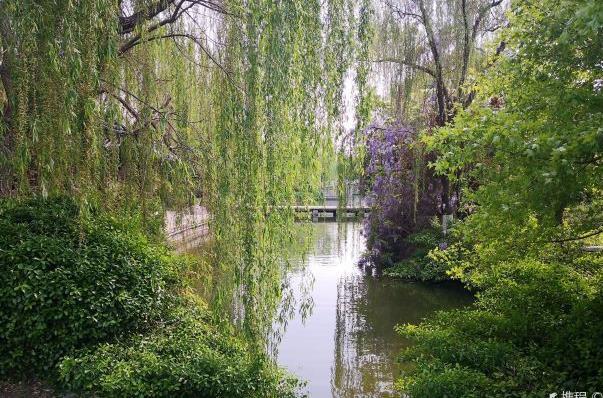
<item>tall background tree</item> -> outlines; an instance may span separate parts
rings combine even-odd
[[[429,134],[434,129],[453,123],[456,113],[470,105],[475,96],[474,85],[470,72],[486,69],[491,60],[504,50],[504,41],[493,48],[487,39],[505,23],[502,1],[472,1],[466,0],[436,1],[415,0],[384,1],[376,19],[376,34],[371,58],[374,62],[373,75],[375,88],[385,101],[378,113],[380,115],[368,129],[369,141],[382,140],[383,136],[374,132],[381,130],[411,130],[411,135],[393,144],[392,161],[405,157],[411,159],[400,172],[408,174],[407,184],[416,187],[406,193],[389,190],[390,200],[376,201],[368,231],[381,236],[370,225],[393,226],[387,234],[397,234],[396,242],[387,244],[392,252],[404,252],[404,238],[409,234],[427,226],[426,220],[437,214],[443,222],[456,212],[460,195],[459,186],[451,186],[448,176],[435,176],[428,165],[436,159],[436,154],[427,150],[418,138],[419,134]],[[378,197],[375,184],[381,169],[366,170],[368,185]],[[396,214],[397,222],[379,211],[382,206],[389,207],[384,213]],[[368,147],[378,148],[382,145],[368,143]]]
[[[454,123],[423,137],[430,149],[437,152],[436,170],[462,186],[465,194],[461,205],[469,215],[454,228],[457,242],[439,255],[450,275],[479,288],[476,306],[467,310],[441,314],[422,326],[405,325],[400,331],[419,343],[405,354],[414,364],[398,383],[409,396],[545,396],[555,391],[596,391],[603,381],[602,349],[603,323],[603,257],[597,250],[603,242],[602,194],[603,190],[603,98],[601,94],[603,33],[603,4],[599,1],[549,1],[521,0],[513,3],[509,14],[510,24],[500,35],[509,47],[486,74],[478,78],[477,95],[472,105],[455,117]]]

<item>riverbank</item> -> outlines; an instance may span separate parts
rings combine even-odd
[[[0,382],[0,395],[4,398],[54,398],[58,396],[52,387],[38,380],[33,379],[26,382],[25,381],[9,382]]]
[[[295,396],[296,381],[274,366],[268,358],[238,336],[228,324],[215,322],[217,318],[188,286],[186,274],[196,266],[191,258],[176,255],[160,244],[151,243],[130,220],[121,220],[95,209],[85,215],[71,198],[36,199],[22,202],[3,201],[0,205],[0,262],[7,268],[0,275],[2,290],[0,297],[0,377],[23,382],[5,383],[5,389],[13,395],[38,391],[44,396],[53,392],[43,386],[46,382],[57,391],[68,391],[74,395],[133,396],[282,397]]]

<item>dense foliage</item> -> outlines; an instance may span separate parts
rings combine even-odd
[[[372,257],[387,265],[411,254],[412,246],[405,239],[407,235],[423,228],[434,215],[453,215],[456,211],[460,194],[458,185],[451,184],[447,175],[436,176],[427,165],[434,160],[436,153],[425,148],[418,135],[453,122],[458,110],[468,107],[475,98],[475,92],[469,84],[474,79],[469,72],[484,67],[484,52],[477,51],[493,30],[498,29],[504,22],[502,1],[466,0],[432,1],[428,0],[394,1],[384,0],[376,19],[378,26],[375,36],[374,49],[371,54],[378,66],[375,70],[380,93],[385,100],[379,108],[387,117],[385,121],[374,123],[369,136],[365,138],[366,157],[364,173],[371,196],[380,198],[373,201],[371,220],[367,227]]]
[[[603,383],[601,341],[603,337],[603,304],[602,297],[603,257],[586,246],[601,244],[603,176],[602,172],[603,124],[600,57],[603,46],[603,8],[599,1],[538,1],[524,0],[513,4],[509,28],[500,35],[509,48],[495,60],[478,85],[476,103],[456,117],[453,124],[424,137],[429,148],[439,153],[433,167],[463,187],[462,213],[466,216],[455,228],[456,243],[445,251],[450,274],[479,289],[477,305],[473,309],[441,314],[420,326],[407,325],[400,328],[401,333],[418,343],[404,354],[413,365],[399,381],[400,388],[413,396],[543,396],[555,391],[597,391]]]
[[[411,234],[404,238],[406,245],[408,245],[412,251],[411,253],[395,263],[390,267],[384,270],[384,274],[388,276],[416,281],[440,282],[450,279],[449,273],[451,265],[449,258],[453,250],[449,250],[448,246],[449,242],[444,242],[445,237],[443,237],[439,226],[436,222],[433,227],[424,227],[419,231]]]
[[[78,208],[73,201],[66,199],[34,200],[19,204],[4,202],[0,211],[0,282],[3,290],[0,296],[1,354],[0,375],[50,371],[59,358],[81,347],[110,340],[121,335],[149,328],[156,322],[174,299],[173,291],[176,286],[176,266],[166,252],[148,245],[141,235],[127,229],[107,217],[94,217],[90,220],[80,219]]]
[[[61,0],[44,2],[8,0],[0,2],[0,149],[0,195],[18,198],[64,194],[75,197],[80,207],[99,206],[118,213],[144,217],[144,228],[157,235],[166,208],[180,208],[196,203],[207,207],[212,218],[212,264],[224,277],[213,295],[222,315],[234,320],[254,340],[262,341],[280,297],[281,262],[279,249],[289,240],[294,213],[288,207],[315,195],[333,150],[333,133],[340,127],[344,77],[354,63],[353,48],[368,35],[367,12],[360,13],[355,3],[349,0],[307,1],[226,0],[222,1],[184,0],[71,1]]]
[[[67,357],[59,364],[61,384],[70,390],[91,393],[105,397],[234,397],[281,398],[294,397],[297,381],[287,377],[263,358],[254,356],[240,340],[233,337],[230,333],[211,325],[211,315],[205,309],[179,309],[165,325],[146,335],[136,335],[122,342],[101,345],[94,350]]]
[[[237,338],[228,324],[215,323],[216,316],[186,287],[182,274],[193,266],[188,260],[172,255],[164,248],[149,243],[133,222],[118,221],[97,210],[85,215],[71,198],[34,199],[23,202],[3,201],[0,213],[0,257],[2,290],[0,296],[0,376],[19,379],[28,376],[42,377],[61,388],[80,393],[111,397],[135,396],[282,397],[293,393],[296,383],[286,377],[262,354],[250,349],[248,344]]]
[[[497,271],[489,275],[479,286],[483,289],[475,309],[441,313],[420,326],[407,325],[400,328],[400,332],[417,343],[403,354],[403,358],[415,364],[416,368],[405,374],[399,382],[399,387],[414,397],[429,396],[489,397],[494,396],[545,396],[554,391],[597,391],[603,379],[603,353],[600,342],[603,337],[603,328],[600,321],[603,316],[603,298],[600,288],[603,262],[585,256],[572,263],[548,263],[526,259],[499,265]],[[585,275],[584,267],[597,276]],[[571,268],[580,265],[580,272]]]

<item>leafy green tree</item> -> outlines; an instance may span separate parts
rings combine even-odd
[[[423,137],[428,146],[440,153],[434,164],[436,169],[454,180],[459,177],[465,188],[465,211],[472,216],[466,221],[480,231],[475,239],[497,241],[512,237],[540,244],[549,241],[561,241],[599,232],[603,222],[600,197],[602,185],[601,153],[603,149],[603,99],[600,86],[603,67],[600,63],[600,51],[603,47],[601,6],[592,2],[563,2],[553,7],[527,1],[516,4],[511,20],[512,27],[505,32],[503,38],[510,47],[507,55],[498,60],[498,65],[481,79],[479,103],[458,115],[453,126],[439,130],[438,134]]]
[[[400,332],[418,343],[404,355],[415,366],[401,377],[400,387],[412,396],[540,396],[559,390],[595,391],[603,380],[600,341],[603,335],[601,324],[603,263],[600,254],[584,250],[584,245],[601,243],[602,207],[603,100],[601,93],[601,50],[603,46],[603,5],[596,1],[541,1],[523,0],[513,4],[509,27],[501,34],[508,48],[481,78],[473,105],[456,116],[454,124],[423,138],[429,148],[439,153],[434,168],[463,186],[462,211],[465,217],[454,229],[459,242],[445,252],[452,274],[478,289],[478,302],[472,309],[440,314],[423,325],[401,327]]]

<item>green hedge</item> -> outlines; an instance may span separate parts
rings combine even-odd
[[[593,276],[585,276],[564,264],[549,264],[527,259],[499,266],[486,282],[473,309],[442,312],[421,325],[404,325],[398,328],[401,334],[416,343],[404,352],[403,358],[414,365],[407,367],[398,383],[399,388],[412,397],[543,397],[554,391],[598,391],[603,383],[603,305],[601,259],[590,258]]]
[[[242,340],[234,337],[229,327],[212,323],[212,315],[194,295],[184,296],[188,289],[181,281],[183,273],[188,267],[182,258],[170,254],[165,248],[149,243],[136,228],[95,211],[83,214],[71,199],[56,198],[48,200],[34,199],[19,203],[7,201],[0,203],[0,377],[22,379],[30,377],[41,378],[62,389],[85,396],[114,397],[293,397],[298,382],[287,377],[264,355],[250,350]]]
[[[136,336],[124,342],[100,345],[97,349],[64,359],[60,365],[61,384],[73,391],[94,392],[101,397],[185,397],[278,398],[295,397],[296,380],[287,378],[264,358],[252,355],[241,341],[235,338],[228,332],[212,326],[201,310],[180,309],[174,316],[173,322],[147,335]]]
[[[31,200],[20,204],[5,202],[0,205],[0,374],[48,373],[62,356],[79,348],[110,340],[128,333],[149,328],[160,318],[174,298],[171,292],[177,281],[174,263],[164,251],[148,244],[142,235],[129,230],[107,217],[100,216],[82,217],[75,203],[70,199],[59,198],[48,200]]]

